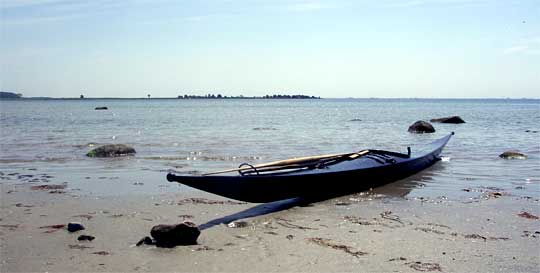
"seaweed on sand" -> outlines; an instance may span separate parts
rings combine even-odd
[[[355,250],[350,246],[339,244],[332,243],[330,239],[316,237],[314,238],[308,238],[307,241],[324,247],[328,247],[333,249],[340,250],[355,257],[359,257],[368,254],[367,252],[359,251],[360,250]]]

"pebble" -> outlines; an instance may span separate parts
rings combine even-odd
[[[69,222],[67,228],[69,232],[75,232],[80,230],[84,230],[85,228],[81,223],[77,222]]]
[[[136,243],[136,246],[139,246],[143,244],[148,245],[153,245],[154,243],[154,241],[148,236],[146,236]]]
[[[227,226],[230,228],[244,228],[248,226],[248,223],[244,221],[236,221],[229,223]]]
[[[95,237],[90,235],[80,235],[77,239],[77,240],[82,241],[84,240],[91,241],[95,239]]]

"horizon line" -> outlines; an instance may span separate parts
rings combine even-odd
[[[540,97],[535,98],[527,97],[469,97],[471,98],[463,97],[454,97],[456,98],[448,97],[331,97],[309,96],[309,98],[266,98],[263,96],[231,96],[219,98],[203,97],[184,98],[172,97],[149,97],[151,98],[143,97],[86,97],[82,98],[78,97],[51,97],[37,96],[35,97],[5,98],[0,98],[0,100],[101,100],[133,99],[148,100],[216,100],[239,99],[254,99],[277,100],[284,100],[288,99],[295,100],[328,99],[348,99],[371,100],[446,100],[540,100]]]

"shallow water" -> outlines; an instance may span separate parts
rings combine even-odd
[[[521,195],[540,196],[540,100],[432,100],[398,99],[392,100],[374,99],[272,100],[88,100],[46,100],[0,101],[0,159],[3,184],[28,182],[32,179],[19,179],[12,173],[37,175],[45,173],[53,176],[52,182],[68,182],[70,189],[80,189],[81,193],[116,195],[145,192],[186,191],[192,190],[165,182],[165,173],[171,170],[184,173],[198,173],[234,167],[244,162],[257,163],[299,156],[355,151],[367,148],[385,149],[404,152],[407,145],[427,143],[452,131],[457,132],[444,151],[445,160],[418,175],[392,185],[389,191],[401,196],[442,196],[468,199],[484,189],[488,189]],[[95,146],[108,143],[123,143],[131,145],[137,150],[136,156],[122,159],[103,159],[89,158],[84,155]],[[460,115],[467,123],[456,125],[435,123],[436,134],[409,134],[406,128],[416,120],[427,120],[452,115]],[[528,160],[502,160],[497,155],[507,150],[517,150],[528,154]],[[97,106],[108,106],[108,111],[94,111]]]

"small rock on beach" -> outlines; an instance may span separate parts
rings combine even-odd
[[[81,223],[75,222],[70,222],[69,224],[68,222],[67,230],[70,232],[75,232],[80,230],[84,230],[85,228]]]
[[[91,241],[95,239],[95,237],[90,235],[80,235],[77,239],[77,240],[82,241]]]
[[[457,124],[465,123],[465,122],[461,117],[457,116],[451,116],[449,117],[437,118],[429,120],[432,122],[444,123]]]
[[[153,240],[149,236],[145,236],[145,237],[141,239],[141,240],[136,243],[136,246],[140,246],[144,244],[147,245],[153,245],[155,244]]]
[[[499,155],[500,158],[507,159],[527,159],[527,156],[524,154],[514,151],[507,151]]]
[[[247,222],[243,221],[234,221],[230,223],[227,226],[231,228],[244,228],[249,226],[249,224]]]
[[[134,148],[130,146],[123,144],[108,144],[94,149],[87,153],[88,158],[89,157],[111,157],[126,156],[135,154],[136,152]]]
[[[408,128],[408,132],[413,133],[431,133],[435,132],[435,130],[433,126],[428,122],[420,120],[421,121],[417,121]]]
[[[193,245],[197,244],[197,239],[200,234],[200,230],[194,223],[190,222],[184,222],[179,224],[171,225],[162,224],[154,226],[151,230],[151,236],[154,238],[156,246],[161,247],[174,247],[180,245]]]

